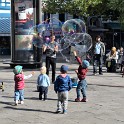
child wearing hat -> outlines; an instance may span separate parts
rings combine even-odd
[[[76,51],[73,51],[74,55],[76,59],[79,64],[78,70],[75,71],[77,74],[79,81],[76,89],[77,97],[75,100],[77,102],[81,102],[79,101],[84,102],[88,101],[87,100],[86,91],[87,83],[85,77],[86,79],[86,73],[88,72],[89,62],[86,60],[81,61],[80,57],[77,57],[77,55]],[[82,94],[83,98],[81,101],[80,91]]]
[[[28,79],[34,75],[34,73],[33,71],[30,75],[26,76],[23,74],[22,66],[18,65],[16,66],[15,66],[13,71],[15,75],[14,74],[15,88],[14,94],[15,92],[15,98],[14,96],[15,100],[14,98],[15,101],[15,105],[18,105],[19,100],[21,104],[24,104],[24,91],[25,83],[25,79]]]
[[[48,87],[49,85],[50,87],[50,80],[46,73],[46,67],[44,66],[43,65],[40,69],[40,73],[41,73],[38,77],[37,82],[39,89],[39,100],[43,100],[42,99],[45,101],[47,99]],[[42,98],[42,94],[44,97],[44,98]]]
[[[62,65],[60,69],[61,74],[57,76],[57,77],[54,83],[54,90],[58,95],[57,111],[57,113],[59,113],[63,112],[63,114],[66,114],[67,113],[68,99],[68,91],[70,91],[72,87],[72,83],[71,79],[69,75],[67,75],[68,67],[69,66],[63,65]]]

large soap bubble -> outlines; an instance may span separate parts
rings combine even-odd
[[[61,38],[58,43],[59,51],[62,51],[66,49],[70,46],[71,46],[70,38],[65,36],[66,37]]]
[[[84,21],[80,19],[73,19],[76,21],[80,24],[82,29],[81,28],[82,32],[82,33],[86,33],[86,26]]]
[[[49,21],[49,27],[52,29],[59,29],[57,28],[61,29],[62,27],[62,23],[59,19],[52,17],[54,18],[51,18],[47,21]]]
[[[63,24],[62,29],[63,35],[71,35],[75,33],[81,33],[82,31],[81,25],[74,19],[69,19],[71,20],[68,20]]]
[[[80,40],[79,45],[84,45],[84,47],[81,49],[83,50],[83,48],[86,50],[86,53],[92,46],[92,38],[89,34],[85,33],[81,33],[79,39]]]
[[[29,35],[33,35],[32,44],[37,47],[41,48],[42,47],[44,43],[49,43],[50,39],[50,37],[55,31],[60,30],[61,32],[62,23],[61,21],[55,18],[51,18],[47,19],[46,21],[44,21],[41,23],[37,25],[36,25],[31,28],[30,29],[28,33]]]
[[[86,51],[87,53],[92,46],[92,39],[90,35],[86,33],[78,33],[80,34],[75,34],[75,39],[73,39],[73,41],[74,45],[72,46],[71,44],[71,50],[70,61],[72,64],[74,60],[75,62],[75,59],[73,55],[73,51],[77,51],[78,55],[79,56],[84,59],[86,55]]]
[[[29,30],[29,35],[33,35],[32,43],[35,47],[39,47],[40,49],[45,43],[49,48],[50,36],[54,34],[53,33],[59,29],[62,32],[63,36],[56,39],[56,41],[58,45],[58,50],[64,59],[68,62],[69,62],[68,58],[67,58],[65,53],[67,53],[63,51],[67,49],[70,47],[77,51],[81,57],[85,53],[91,48],[92,44],[92,39],[90,35],[86,33],[86,27],[84,21],[83,21],[79,19],[72,19],[68,20],[62,25],[61,21],[55,18],[50,18],[40,24],[33,27]]]
[[[33,33],[33,36],[32,43],[35,47],[42,48],[42,47],[44,43],[44,39],[37,33]]]
[[[90,35],[86,33],[80,33],[80,37],[79,35],[76,40],[80,41],[76,44],[75,45],[76,50],[77,48],[77,51],[82,52],[80,53],[87,52],[92,46],[92,39]]]

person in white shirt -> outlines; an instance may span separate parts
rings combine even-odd
[[[96,42],[93,48],[93,54],[94,52],[93,59],[93,74],[96,75],[97,71],[97,63],[99,63],[99,74],[102,75],[103,74],[102,71],[103,55],[105,54],[105,46],[103,42],[101,42],[101,37],[98,35],[96,38]]]

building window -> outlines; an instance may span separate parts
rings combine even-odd
[[[1,7],[5,6],[10,7],[10,0],[0,0],[0,6],[3,6]]]
[[[5,6],[5,3],[1,3],[1,6]]]

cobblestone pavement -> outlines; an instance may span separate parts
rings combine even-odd
[[[81,103],[78,103],[74,102],[75,96],[76,98],[75,88],[72,89],[69,94],[69,100],[68,111],[67,115],[61,114],[57,114],[55,113],[57,106],[56,108],[57,100],[57,96],[53,89],[53,84],[49,87],[48,100],[46,101],[40,101],[38,98],[38,92],[36,92],[36,81],[39,74],[39,69],[24,69],[24,71],[25,75],[26,75],[30,74],[32,70],[35,71],[35,75],[31,78],[27,80],[26,79],[25,96],[25,101],[24,105],[22,105],[14,106],[13,95],[14,97],[14,86],[13,75],[14,77],[12,70],[14,69],[9,68],[9,65],[6,65],[1,62],[7,58],[3,58],[0,62],[0,80],[4,82],[5,90],[4,92],[0,91],[0,124],[55,124],[108,124],[124,124],[124,78],[122,78],[120,73],[106,73],[106,69],[104,67],[104,75],[100,75],[92,76],[92,67],[89,68],[89,71],[87,75],[87,81],[88,83],[87,94],[89,101],[85,103],[79,102]],[[68,74],[72,77],[76,77],[74,70],[77,69],[78,65],[76,64],[70,64],[66,63],[69,66],[69,69]],[[59,69],[61,65],[65,63],[57,63],[57,76],[59,73]],[[51,74],[50,72],[50,76],[51,78]]]

